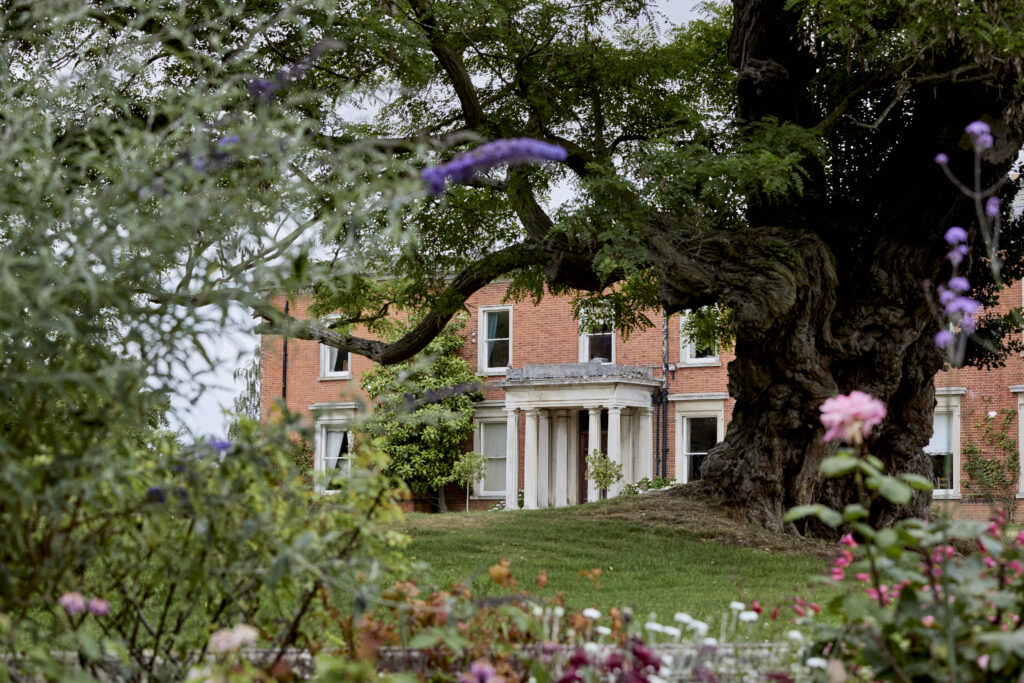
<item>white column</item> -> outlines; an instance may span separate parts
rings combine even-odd
[[[640,409],[638,437],[638,447],[639,477],[653,479],[654,475],[653,468],[653,411],[650,407]]]
[[[568,411],[560,410],[555,413],[554,447],[552,453],[554,460],[554,474],[553,495],[555,508],[568,506]]]
[[[518,475],[519,471],[518,460],[518,409],[506,409],[507,417],[506,464],[506,495],[505,504],[506,510],[518,510]]]
[[[524,478],[524,509],[535,509],[539,508],[538,485],[539,474],[538,431],[538,411],[534,409],[525,410],[525,439]]]
[[[590,407],[588,410],[589,415],[588,436],[587,453],[588,457],[595,450],[601,450],[600,439],[601,407]],[[593,480],[587,479],[587,502],[593,502],[599,499],[599,493]]]
[[[633,461],[634,456],[633,441],[633,436],[635,429],[634,409],[626,409],[623,413],[622,417],[621,448],[621,458],[623,466],[623,475],[622,484],[635,483]]]
[[[551,443],[550,412],[543,409],[539,411],[538,448],[538,507],[545,508],[551,506],[550,493],[550,447]]]
[[[608,438],[608,456],[611,461],[615,463],[622,463],[622,457],[621,448],[622,444],[621,429],[621,407],[609,407]],[[616,496],[621,492],[621,481],[611,486],[608,492],[610,498]]]
[[[568,411],[567,422],[568,439],[567,460],[568,505],[575,505],[579,503],[579,475],[578,456],[580,448],[579,440],[579,418],[578,411],[574,409]]]

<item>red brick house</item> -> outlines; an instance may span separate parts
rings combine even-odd
[[[487,473],[472,495],[471,508],[487,508],[499,501],[516,507],[521,490],[527,508],[569,505],[595,499],[596,493],[583,476],[585,454],[600,442],[600,449],[623,466],[624,484],[660,474],[684,482],[700,477],[700,466],[707,451],[723,437],[734,404],[727,394],[727,367],[731,353],[697,346],[681,334],[681,316],[671,316],[667,324],[668,374],[662,378],[663,320],[653,316],[654,326],[624,339],[612,330],[583,334],[572,314],[569,298],[548,296],[537,307],[530,302],[504,303],[506,284],[498,282],[484,288],[468,299],[465,357],[485,385],[484,398],[477,406],[475,436],[470,447],[488,456]],[[1009,357],[1005,368],[994,370],[957,369],[941,373],[936,380],[938,397],[934,435],[927,449],[934,459],[935,507],[960,516],[987,516],[992,494],[967,475],[964,452],[998,457],[984,438],[984,424],[1007,426],[1011,450],[1024,436],[1017,415],[1024,400],[1024,358]],[[304,415],[314,430],[314,466],[318,473],[344,477],[351,436],[346,427],[368,403],[358,380],[371,361],[307,341],[265,336],[262,341],[261,412],[268,420],[282,396],[289,409]],[[1005,309],[1022,301],[1019,282],[1004,295]],[[303,317],[310,302],[306,297],[288,302],[292,314]],[[1018,465],[1013,466],[1011,486],[1019,498],[1024,495]],[[465,496],[457,486],[448,489],[448,500],[458,509]],[[666,378],[667,402],[659,399]]]

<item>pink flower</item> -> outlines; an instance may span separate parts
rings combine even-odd
[[[806,610],[802,606],[798,605],[794,605],[793,608],[794,612],[799,616],[802,617],[806,616]]]
[[[856,446],[862,443],[872,427],[880,423],[887,413],[882,402],[865,393],[856,390],[847,395],[840,395],[826,400],[820,408],[822,424],[828,428],[823,438],[825,442],[841,439]]]
[[[987,670],[990,658],[989,654],[984,654],[979,656],[976,661],[980,669],[984,671]]]
[[[840,538],[839,543],[847,546],[852,549],[857,547],[858,545],[849,532]],[[884,417],[884,406],[882,409],[882,414]],[[859,393],[858,391],[853,393]]]
[[[831,571],[831,579],[838,582],[845,580],[845,574],[842,568],[835,567]]]
[[[103,599],[96,597],[93,598],[88,601],[88,609],[94,616],[105,616],[109,614],[110,608],[109,602]]]
[[[996,568],[997,564],[996,560],[990,556],[984,556],[984,564],[989,568]]]
[[[927,615],[922,618],[922,624],[927,628],[931,628],[935,623],[935,617],[932,615]]]
[[[86,599],[80,593],[74,592],[65,592],[58,600],[58,604],[70,615],[80,614],[86,611],[87,607]]]
[[[856,579],[863,582],[870,582],[871,578],[870,574],[862,572],[855,575]]]
[[[763,609],[758,600],[752,600],[751,608],[755,613],[760,614],[762,613]]]

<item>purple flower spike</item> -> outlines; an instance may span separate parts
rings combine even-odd
[[[234,144],[238,144],[240,141],[240,136],[236,135],[230,135],[222,137],[218,140],[217,144],[220,146],[225,146]]]
[[[961,319],[959,323],[961,328],[962,329],[968,332],[974,332],[976,329],[976,322],[973,316],[968,314]]]
[[[207,443],[215,450],[220,453],[224,453],[228,451],[232,447],[232,443],[228,441],[212,439]]]
[[[975,314],[981,309],[981,305],[976,301],[968,297],[959,296],[955,298],[945,305],[946,314],[953,315],[957,313],[962,313],[968,316]]]
[[[987,135],[991,134],[990,126],[986,123],[980,120],[976,120],[965,127],[965,131],[972,136]]]
[[[962,262],[964,258],[964,255],[959,248],[947,252],[947,259],[955,266],[959,266]]]
[[[528,138],[514,138],[497,140],[483,144],[468,152],[457,156],[446,163],[424,169],[421,173],[422,179],[427,183],[429,193],[436,195],[443,193],[445,178],[450,178],[453,182],[463,184],[469,183],[478,173],[502,164],[517,165],[547,161],[565,161],[568,155],[565,149],[557,145]]]
[[[991,197],[986,201],[985,208],[985,212],[988,217],[997,217],[1000,212],[1000,200],[996,197]]]
[[[58,604],[70,615],[80,614],[86,611],[87,607],[86,599],[80,593],[74,592],[65,592],[58,600]]]
[[[968,291],[970,287],[969,281],[963,276],[952,277],[949,283],[949,289],[961,293]]]
[[[954,334],[949,330],[944,329],[938,332],[935,336],[935,343],[940,348],[946,348],[954,342]]]
[[[948,244],[953,245],[966,242],[967,238],[967,232],[962,227],[956,226],[951,226],[946,232],[944,237]]]
[[[940,286],[938,289],[939,291],[939,299],[940,303],[944,306],[950,303],[954,299],[956,298],[956,293],[950,290]]]
[[[934,159],[935,163],[942,165],[947,164],[950,158],[944,153],[939,152]]]

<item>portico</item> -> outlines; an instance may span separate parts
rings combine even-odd
[[[618,495],[624,483],[632,484],[653,474],[651,394],[660,385],[649,369],[601,362],[531,365],[508,369],[503,384],[507,419],[506,506],[510,509],[518,508],[519,454],[519,419],[525,420],[523,467],[524,507],[528,509],[565,506],[598,499],[599,493],[592,482],[585,479],[585,455],[596,449],[605,452],[612,461],[622,464],[623,479],[608,491],[609,496]]]

